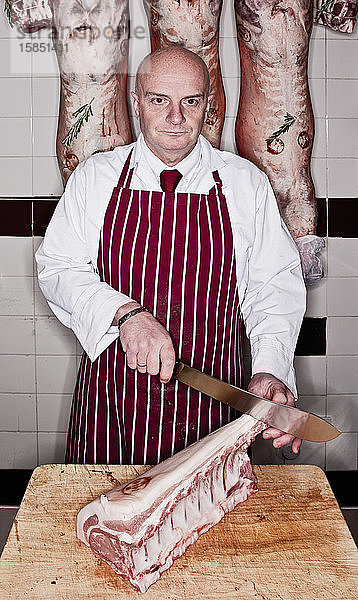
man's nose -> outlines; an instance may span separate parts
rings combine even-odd
[[[181,105],[179,103],[177,104],[172,104],[169,111],[167,115],[167,119],[170,123],[175,124],[179,124],[186,120],[185,119]]]

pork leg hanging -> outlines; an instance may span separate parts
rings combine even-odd
[[[128,0],[100,0],[96,3],[90,1],[70,0],[43,0],[35,2],[28,0],[22,0],[12,4],[12,19],[25,33],[32,33],[40,29],[52,27],[52,33],[59,66],[61,83],[59,119],[57,135],[57,156],[62,177],[65,183],[78,163],[98,151],[110,150],[117,146],[129,143],[132,139],[128,113],[127,98],[128,26]]]
[[[53,0],[54,25],[56,40],[56,51],[61,74],[61,86],[60,117],[57,136],[57,154],[65,181],[78,163],[97,151],[109,150],[115,147],[129,143],[131,138],[127,101],[128,25],[128,0],[101,0],[89,11],[76,0]],[[83,128],[78,129],[82,119]],[[86,123],[83,121],[88,116]]]
[[[175,44],[181,45],[199,55],[205,62],[208,68],[210,77],[210,89],[214,96],[211,105],[202,133],[215,147],[219,147],[225,114],[225,94],[223,86],[219,58],[219,22],[223,0],[182,0],[178,2],[174,0],[143,0],[148,19],[150,30],[152,51]]]
[[[235,0],[235,8],[241,65],[241,92],[236,124],[236,140],[239,153],[259,166],[268,176],[275,191],[281,214],[292,236],[296,238],[307,283],[311,283],[322,277],[322,268],[316,255],[325,243],[316,235],[317,209],[314,187],[310,171],[310,162],[314,133],[314,123],[307,76],[307,62],[309,41],[313,19],[313,0]]]

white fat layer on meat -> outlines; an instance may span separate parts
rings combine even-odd
[[[132,481],[136,481],[144,477],[152,477],[147,486],[130,494],[125,494],[120,491],[126,484],[116,487],[97,498],[82,509],[78,515],[77,520],[78,536],[83,542],[87,543],[83,530],[83,525],[90,516],[97,515],[99,522],[107,530],[112,531],[103,525],[103,521],[116,521],[126,522],[145,512],[151,511],[146,520],[146,526],[156,525],[165,505],[170,501],[168,490],[174,486],[176,491],[171,494],[174,502],[180,487],[184,490],[189,488],[199,473],[213,467],[212,463],[216,461],[221,464],[221,456],[232,446],[238,442],[239,447],[246,446],[252,441],[248,438],[246,445],[239,441],[241,436],[248,434],[253,426],[259,422],[249,415],[245,415],[214,432],[152,468],[142,476],[137,477]],[[125,540],[129,543],[139,541],[142,536],[142,525],[138,536],[136,531]],[[163,496],[157,507],[152,506]]]

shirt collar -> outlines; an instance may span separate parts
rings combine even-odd
[[[158,189],[160,189],[160,174],[163,170],[167,170],[171,168],[161,160],[150,150],[145,141],[142,133],[140,133],[137,142],[135,156],[133,156],[136,173],[142,180],[149,168],[155,177],[158,184]],[[202,154],[200,141],[198,140],[192,151],[172,169],[178,169],[183,176],[183,180],[191,180],[193,175],[200,166]]]

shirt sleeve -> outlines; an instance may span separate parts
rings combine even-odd
[[[92,262],[86,239],[86,182],[84,163],[81,163],[71,175],[47,229],[44,239],[36,254],[39,285],[53,312],[64,325],[72,329],[91,360],[95,360],[119,335],[118,327],[110,327],[117,309],[132,299],[117,291],[101,280],[96,267]]]
[[[267,176],[263,175],[263,184],[258,193],[254,238],[248,262],[248,281],[245,295],[241,309],[251,347],[252,365],[252,375],[259,372],[270,373],[282,381],[297,398],[295,374],[293,365],[294,353],[306,305],[306,290],[303,278],[298,250],[286,226],[280,216],[275,197]]]

